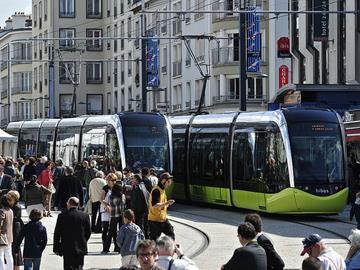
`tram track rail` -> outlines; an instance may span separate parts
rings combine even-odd
[[[190,228],[193,230],[198,232],[198,234],[200,234],[203,240],[201,245],[194,251],[186,255],[191,259],[192,259],[201,254],[207,249],[210,244],[210,238],[207,233],[194,226],[188,224],[184,222],[179,221],[171,218],[169,218],[170,221],[174,223],[177,223]]]
[[[348,235],[338,232],[337,228],[332,228],[331,224],[342,223],[350,226],[348,232],[350,235],[351,229],[356,228],[356,224],[349,221],[345,221],[337,218],[322,216],[313,215],[309,216],[295,216],[275,215],[271,215],[267,213],[264,213],[263,216],[270,219],[275,220],[282,220],[282,221],[295,224],[325,232],[333,235],[340,239],[344,240],[349,243]],[[191,215],[196,217],[200,217],[224,223],[229,225],[238,226],[241,220],[235,220],[222,218],[218,216],[212,216],[204,214],[192,213],[188,211],[184,211],[177,209],[172,209],[172,212],[181,214],[186,215]],[[232,209],[227,208],[225,211],[244,215],[253,211],[246,210]],[[223,208],[219,207],[214,208],[224,210]],[[308,223],[311,221],[306,221],[310,218],[312,223]]]

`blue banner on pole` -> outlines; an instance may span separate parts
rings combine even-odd
[[[159,87],[159,74],[158,43],[158,39],[154,38],[148,39],[147,42],[146,64],[147,68],[147,86],[150,87],[155,87],[155,88]]]
[[[260,72],[261,54],[261,43],[260,20],[260,16],[256,12],[256,7],[248,7],[248,11],[253,11],[247,14],[247,72]]]

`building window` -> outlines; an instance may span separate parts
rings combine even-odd
[[[121,37],[124,37],[125,35],[125,26],[124,21],[121,21],[120,26],[120,33]],[[124,50],[124,39],[121,39],[120,42],[120,50]]]
[[[87,109],[87,114],[90,115],[102,115],[103,113],[103,95],[101,94],[87,94],[87,103],[86,101]]]
[[[117,45],[118,43],[116,38],[118,37],[118,27],[116,23],[114,26],[114,39],[115,37],[114,42],[114,52],[117,52]]]
[[[132,55],[130,51],[128,54],[128,62],[127,60],[128,66],[128,76],[132,76],[132,63],[131,58],[132,60]]]
[[[117,87],[118,85],[118,59],[119,58],[115,57],[114,62],[114,69],[113,73],[114,79],[114,87]]]
[[[72,103],[72,98],[73,98],[72,94],[60,94],[59,99],[60,117],[63,116],[70,115]],[[77,110],[74,107],[75,111]],[[75,101],[75,105],[76,107],[76,103]]]
[[[38,72],[37,68],[34,68],[33,74],[34,76],[34,89],[37,89],[38,73]]]
[[[111,38],[111,30],[110,26],[107,26],[106,32],[106,36],[109,38]],[[107,46],[107,50],[110,50],[111,46],[111,40],[109,39],[106,40]]]
[[[59,40],[59,48],[62,49],[74,49],[75,47],[75,39],[74,41],[75,35],[75,29],[60,29],[59,32],[59,37],[63,39],[61,40]]]
[[[59,11],[59,17],[62,18],[74,18],[75,16],[75,0],[60,0],[59,2],[60,6]]]
[[[60,84],[71,84],[75,79],[76,66],[74,62],[60,62],[59,65],[59,80]]]
[[[87,62],[86,67],[87,84],[101,84],[102,82],[102,62]]]
[[[100,39],[98,39],[102,37],[102,29],[87,29],[86,34],[87,32],[87,38],[92,38],[92,40],[88,40],[86,41],[87,45],[87,50],[90,51],[102,51],[103,47],[102,46],[102,40]]]
[[[37,5],[34,5],[33,10],[33,27],[36,28],[37,26],[37,11],[38,13],[37,9]]]
[[[44,21],[47,21],[48,9],[48,0],[44,0]]]
[[[102,18],[102,0],[87,0],[87,18]]]
[[[121,55],[120,70],[120,81],[121,85],[125,84],[125,59],[124,55]]]
[[[131,22],[131,17],[128,17],[128,22],[127,27],[128,37],[131,37],[132,33],[132,29],[131,31],[132,28],[131,26],[132,20]]]
[[[31,92],[32,80],[31,75],[32,77],[32,73],[30,72],[14,72],[13,74],[13,78],[12,85],[13,83],[12,89],[12,93],[25,92]]]
[[[43,28],[42,27],[42,12],[43,14],[42,6],[42,2],[39,2],[39,29]]]

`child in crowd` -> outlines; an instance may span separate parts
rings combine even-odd
[[[127,209],[124,213],[123,219],[124,225],[121,226],[119,233],[117,237],[117,243],[120,248],[120,252],[122,257],[122,266],[129,265],[138,265],[138,261],[136,255],[136,247],[139,240],[144,240],[144,234],[140,228],[134,223],[135,219],[135,214],[131,209]]]
[[[40,266],[42,254],[47,244],[47,232],[45,228],[40,221],[42,217],[42,211],[36,209],[32,209],[29,216],[30,222],[25,225],[21,231],[18,238],[16,240],[15,250],[19,251],[23,238],[25,238],[25,242],[23,252],[24,270],[30,270],[28,269],[39,270]]]
[[[356,195],[355,203],[352,206],[350,212],[350,220],[352,220],[355,214],[355,218],[357,222],[357,229],[360,229],[360,192],[357,192]]]

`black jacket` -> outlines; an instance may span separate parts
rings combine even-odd
[[[79,178],[73,175],[67,175],[69,176],[64,176],[59,179],[59,184],[56,195],[55,200],[55,205],[61,208],[66,208],[66,206],[67,200],[71,197],[76,197],[80,200],[80,204],[82,207],[83,201],[83,190]]]
[[[30,180],[32,175],[36,175],[36,167],[33,163],[32,165],[25,165],[23,175],[24,181],[28,181]]]
[[[257,241],[260,246],[265,250],[267,258],[267,269],[270,270],[282,270],[284,267],[284,263],[280,256],[279,255],[275,250],[273,245],[270,239],[265,236],[266,235],[261,234],[258,238]]]
[[[25,242],[24,246],[23,255],[24,258],[40,258],[47,244],[47,232],[45,228],[40,221],[31,221],[24,226],[19,235],[15,240],[15,250],[14,248],[15,253],[18,253],[23,238],[25,238]]]
[[[142,181],[139,185],[134,188],[133,189],[131,193],[131,209],[136,213],[144,213],[148,211],[149,192],[148,191],[146,188],[144,183]]]
[[[246,246],[236,249],[232,257],[224,266],[223,270],[267,270],[266,254],[264,250],[258,243],[254,242],[249,242]]]
[[[87,241],[89,240],[91,233],[91,228],[89,216],[85,213],[75,208],[72,208],[59,214],[56,224],[54,234],[53,252],[60,255],[69,256],[78,256],[86,255],[88,251],[87,246]]]
[[[15,185],[13,180],[11,176],[4,173],[2,181],[0,186],[1,194],[2,195],[6,194],[8,191],[13,190],[15,189]]]

